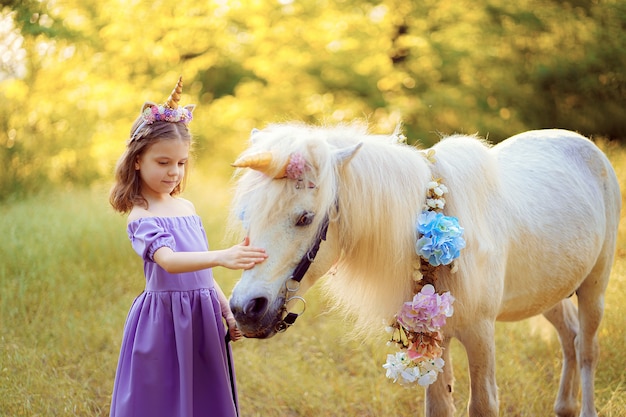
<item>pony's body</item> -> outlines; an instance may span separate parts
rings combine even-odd
[[[325,284],[339,305],[354,314],[361,329],[381,328],[381,318],[390,319],[412,295],[412,274],[415,267],[415,222],[424,205],[428,181],[440,177],[450,191],[446,196],[445,214],[457,217],[464,228],[467,245],[457,260],[458,272],[438,274],[437,291],[450,291],[456,299],[454,315],[445,323],[444,372],[427,390],[426,415],[431,416],[453,416],[454,409],[451,394],[453,377],[447,349],[451,338],[458,338],[467,350],[471,382],[470,416],[495,416],[498,412],[495,372],[494,324],[496,320],[519,320],[542,313],[556,327],[563,347],[563,375],[554,411],[560,416],[573,416],[577,410],[576,399],[582,375],[582,416],[596,416],[593,400],[593,378],[598,352],[596,335],[603,311],[603,298],[613,260],[621,200],[617,179],[607,159],[594,144],[578,134],[560,130],[529,131],[491,147],[472,136],[452,136],[437,143],[432,163],[417,149],[398,142],[396,134],[386,137],[367,135],[363,129],[351,127],[317,128],[299,125],[276,125],[254,134],[247,154],[270,150],[278,164],[264,168],[264,174],[251,170],[240,177],[233,206],[235,214],[242,218],[253,245],[267,248],[269,260],[244,273],[233,293],[231,305],[242,331],[250,337],[271,337],[283,314],[286,294],[285,285],[297,264],[310,247],[326,214],[330,218],[328,237],[304,279],[299,295],[333,267]],[[272,179],[293,153],[302,154],[308,166],[299,182],[293,179]],[[297,223],[303,212],[317,214],[310,224]],[[567,297],[577,292],[579,311]]]

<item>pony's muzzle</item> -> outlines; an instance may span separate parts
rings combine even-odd
[[[245,316],[250,320],[257,320],[265,315],[269,304],[269,300],[265,297],[258,297],[250,300],[244,305],[242,311],[244,316]]]
[[[273,304],[267,296],[260,296],[249,298],[243,298],[233,297],[230,301],[230,307],[239,328],[246,337],[259,338],[264,338],[271,337],[275,332],[274,328],[276,324],[280,319],[281,308],[284,302],[284,298],[279,298]]]
[[[230,302],[230,307],[237,322],[249,324],[256,323],[265,316],[268,310],[269,302],[268,298],[261,295],[260,297],[252,298],[248,300],[240,300],[237,302],[232,298]]]

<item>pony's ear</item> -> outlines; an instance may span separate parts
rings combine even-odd
[[[344,148],[339,149],[334,152],[334,160],[338,165],[342,165],[349,162],[356,154],[363,144],[364,143],[360,142],[355,145]]]
[[[188,113],[193,113],[194,110],[196,106],[194,105],[196,104],[190,104],[185,106],[184,105],[184,109],[188,110],[190,112]]]
[[[261,131],[260,130],[256,128],[253,128],[250,133],[250,136],[249,141],[254,144],[256,139],[257,134]]]

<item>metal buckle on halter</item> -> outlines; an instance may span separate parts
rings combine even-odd
[[[282,308],[282,312],[285,314],[282,320],[277,323],[275,329],[277,333],[282,333],[289,327],[294,324],[296,319],[306,311],[306,300],[301,296],[289,296],[289,293],[294,293],[298,291],[300,287],[300,282],[291,278],[285,282],[286,296],[285,302]],[[294,305],[301,304],[301,308],[294,311],[289,311],[289,306],[290,302],[294,308]]]

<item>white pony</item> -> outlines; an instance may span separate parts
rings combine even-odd
[[[370,135],[363,125],[317,127],[300,124],[277,124],[252,133],[249,146],[234,165],[239,167],[231,217],[241,223],[252,245],[267,248],[268,260],[245,272],[234,289],[230,303],[241,331],[248,337],[266,338],[290,326],[301,311],[301,297],[320,276],[329,275],[324,281],[338,305],[353,313],[359,330],[383,330],[381,318],[391,319],[413,295],[412,275],[415,267],[416,220],[424,205],[429,181],[440,177],[448,189],[444,214],[457,217],[465,231],[466,246],[457,260],[456,274],[448,269],[438,277],[437,290],[448,291],[455,297],[454,314],[444,326],[443,357],[446,363],[443,373],[426,391],[426,416],[454,416],[452,396],[453,374],[448,355],[451,338],[457,338],[467,350],[471,388],[468,410],[471,417],[496,417],[499,409],[496,386],[494,329],[496,320],[517,321],[542,313],[557,329],[563,351],[563,369],[554,411],[559,417],[574,416],[578,410],[577,397],[582,379],[582,417],[597,416],[594,401],[594,375],[598,358],[597,332],[603,312],[604,295],[614,257],[621,202],[618,180],[607,158],[590,140],[566,130],[539,130],[519,134],[492,147],[474,136],[455,135],[444,139],[427,151],[404,144],[399,130],[388,136]],[[570,300],[577,293],[578,309]]]

